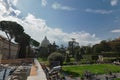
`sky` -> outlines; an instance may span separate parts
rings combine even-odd
[[[114,39],[120,37],[120,0],[0,0],[0,21],[5,20],[15,21],[22,25],[26,33],[28,34],[34,39],[41,43],[45,36],[49,39],[52,44],[55,40],[55,43],[61,45],[61,44],[65,45],[73,38],[75,38],[77,42],[79,42],[80,45],[93,45],[100,42],[102,40],[109,40]],[[0,35],[1,35],[5,36],[4,32],[0,31]]]

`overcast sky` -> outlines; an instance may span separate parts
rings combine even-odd
[[[120,0],[0,0],[0,21],[3,20],[8,20],[15,21],[22,25],[24,28],[26,33],[28,34],[34,39],[40,42],[44,39],[45,35],[49,39],[52,44],[54,41],[58,44],[67,44],[68,41],[72,39],[70,38],[75,38],[80,44],[81,45],[86,45],[99,43],[102,40],[107,39],[105,40],[112,39],[119,37],[120,33]],[[0,34],[5,36],[4,33],[0,32]]]

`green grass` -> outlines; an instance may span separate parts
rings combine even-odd
[[[120,78],[115,78],[117,79],[113,79],[116,80],[120,80]]]
[[[41,58],[37,58],[40,63],[43,63],[47,65],[49,64],[47,60]]]
[[[64,66],[62,67],[63,71],[69,75],[72,75],[76,77],[78,76],[82,76],[85,71],[89,71],[95,74],[104,74],[110,72],[108,71],[115,72],[119,71],[120,73],[120,66],[109,64],[91,64],[93,65],[88,65],[74,66]]]

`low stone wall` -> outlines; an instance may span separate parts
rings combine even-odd
[[[4,60],[0,60],[0,63],[3,64],[19,64],[24,62],[27,63],[33,63],[34,59],[32,58],[28,58],[24,59],[16,59]]]

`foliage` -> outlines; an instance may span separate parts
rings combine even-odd
[[[92,47],[88,45],[89,46],[82,46],[80,49],[81,54],[91,54],[92,52]]]
[[[93,58],[91,59],[97,61],[98,59],[98,55],[92,55],[91,57]]]
[[[79,43],[78,42],[77,43],[73,37],[71,42],[70,40],[68,43],[68,49],[71,56],[74,57],[76,53],[76,51],[80,50],[79,49],[79,45],[78,47]]]
[[[39,57],[40,58],[37,58],[40,63],[43,63],[48,66],[48,61],[44,59]]]
[[[95,60],[89,59],[81,59],[80,63],[83,64],[91,64],[95,62]]]
[[[37,47],[41,44],[39,42],[31,38],[30,40],[30,44],[33,46]]]
[[[49,55],[49,50],[48,52],[49,48],[47,47],[40,47],[39,52],[39,56],[44,59],[48,59],[47,58]]]
[[[58,50],[58,47],[55,42],[53,44],[49,44],[49,45],[45,47],[41,46],[38,51],[40,51],[38,53],[39,57],[44,58],[42,59],[47,59],[50,54]]]
[[[69,54],[66,53],[65,58],[65,62],[68,62],[66,63],[70,62],[70,59]]]
[[[107,63],[114,63],[112,62],[116,61],[116,57],[104,57],[104,62]]]
[[[113,79],[116,80],[120,80],[120,78],[115,78],[117,79]]]
[[[93,47],[93,52],[96,53],[110,52],[120,52],[120,39],[116,39],[111,41],[106,41],[104,40],[99,43],[100,44],[95,44]]]
[[[66,49],[62,44],[61,47],[57,50],[59,53],[63,53],[61,54],[65,56],[69,54],[67,52],[66,54]]]
[[[116,41],[114,41],[110,42],[110,44],[112,51],[119,52],[120,52],[120,40]]]
[[[91,55],[101,55],[105,57],[119,57],[120,55],[120,53],[118,52],[103,52],[101,53],[94,53]]]
[[[28,34],[24,33],[22,34],[21,35],[16,37],[15,40],[15,41],[19,43],[20,47],[20,49],[18,57],[21,58],[25,58],[27,54],[26,51],[26,47],[30,45],[30,36]]]
[[[103,40],[104,41],[101,41],[100,45],[102,50],[100,51],[104,51],[104,52],[112,50],[111,49],[111,48],[107,41]]]
[[[8,59],[9,59],[11,55],[11,51],[10,48],[11,50],[10,45],[11,41],[14,37],[15,39],[17,35],[18,36],[23,33],[24,30],[23,27],[16,22],[8,21],[1,21],[0,24],[0,30],[4,31],[9,41],[9,54]]]
[[[55,42],[52,44],[48,45],[49,53],[53,53],[53,52],[57,51],[58,45],[57,46]]]
[[[16,37],[15,40],[17,42],[22,45],[29,46],[30,45],[30,41],[31,37],[27,34],[26,33],[22,33],[22,34]]]
[[[60,53],[55,52],[53,53],[48,56],[48,60],[51,65],[51,62],[58,61],[60,62],[60,65],[62,65],[64,60],[62,54]]]
[[[0,30],[4,31],[6,34],[7,36],[8,34],[9,38],[11,38],[12,40],[12,38],[17,36],[21,34],[21,32],[22,34],[24,30],[22,26],[16,22],[8,21],[1,21],[0,24]]]
[[[83,64],[90,64],[94,62],[94,60],[92,60],[92,56],[90,55],[83,55],[83,59],[81,59],[80,63]]]
[[[62,67],[63,71],[68,72],[73,72],[80,75],[81,77],[85,71],[90,71],[91,73],[98,74],[102,74],[109,73],[109,71],[113,72],[117,72],[120,71],[120,67],[116,65],[108,64],[95,64],[91,65],[87,65],[75,66],[64,66]]]
[[[96,53],[107,52],[111,50],[111,48],[107,41],[103,40],[103,41],[100,42],[102,43],[94,45],[93,47],[94,53]]]
[[[93,52],[96,53],[101,53],[101,48],[99,44],[97,44],[93,46]]]
[[[85,54],[85,51],[83,47],[80,48],[80,53],[83,54]]]
[[[81,60],[82,59],[82,55],[78,52],[80,51],[76,52],[75,57],[75,59],[77,62]]]

